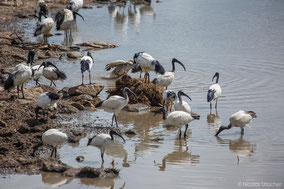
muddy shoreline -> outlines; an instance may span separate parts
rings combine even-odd
[[[47,130],[53,128],[59,128],[71,131],[76,137],[80,138],[86,136],[86,130],[79,127],[63,126],[59,124],[58,119],[62,119],[62,117],[58,118],[57,114],[50,114],[48,120],[36,120],[34,111],[37,98],[41,93],[49,91],[58,92],[56,88],[42,85],[25,89],[26,99],[17,99],[16,90],[14,89],[9,93],[0,85],[0,174],[11,174],[18,173],[37,174],[42,171],[59,172],[64,174],[73,176],[80,175],[79,169],[75,169],[63,163],[59,160],[49,158],[49,147],[43,147],[38,154],[32,157],[33,148],[41,142],[42,133]],[[56,57],[57,58],[68,53],[88,48],[88,50],[96,50],[98,44],[100,49],[117,47],[119,45],[100,42],[89,42],[80,44],[75,48],[67,48],[58,44],[50,44],[32,43],[24,37],[23,31],[15,25],[23,19],[36,19],[33,17],[36,0],[19,2],[18,6],[13,5],[13,1],[8,1],[0,4],[0,27],[0,70],[8,70],[20,62],[27,61],[27,51],[34,48],[37,52],[35,61]],[[81,110],[95,110],[95,104],[100,101],[95,97],[105,88],[99,84],[94,84],[83,89],[76,85],[74,90],[66,89],[62,89],[65,94],[64,99],[58,103],[58,113],[67,115],[71,113],[75,113]],[[150,96],[155,96],[156,105],[161,102],[161,90],[153,85],[149,88],[143,85],[143,81],[133,79],[129,85],[135,83],[142,86],[138,89],[138,93],[142,93],[150,89],[152,92]],[[95,170],[97,177],[113,177],[117,175],[120,170],[108,169],[106,170]],[[126,75],[117,81],[117,88],[110,90],[109,94],[121,94],[122,89],[128,85],[122,82],[130,77]],[[53,1],[48,1],[48,7],[54,11],[64,8],[67,4],[67,0],[61,0],[56,6]],[[84,0],[84,8],[92,8],[92,5],[100,6],[107,1],[98,3],[92,0]],[[152,100],[145,96],[141,96],[139,101],[150,106]],[[130,99],[130,103],[136,103],[138,99]],[[88,92],[78,93],[72,94],[79,90]],[[98,132],[105,128],[98,128]],[[117,132],[121,132],[118,128]]]

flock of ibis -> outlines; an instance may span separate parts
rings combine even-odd
[[[200,116],[192,111],[190,106],[186,101],[182,99],[182,95],[190,100],[192,99],[180,89],[177,93],[168,89],[174,79],[176,62],[186,71],[184,64],[175,58],[172,59],[172,70],[167,72],[159,61],[149,54],[145,52],[139,52],[134,54],[133,59],[128,61],[119,60],[106,65],[106,71],[113,69],[111,77],[116,78],[130,71],[134,73],[140,72],[140,79],[143,72],[146,85],[152,83],[164,89],[162,96],[164,101],[163,107],[154,113],[163,113],[163,119],[165,124],[175,126],[179,129],[179,140],[182,135],[181,128],[185,125],[185,130],[183,135],[186,139],[186,132],[191,121],[200,119]],[[9,90],[14,87],[17,87],[17,93],[19,98],[19,92],[22,91],[22,98],[25,98],[23,85],[29,80],[33,78],[38,86],[40,77],[44,77],[50,81],[50,86],[54,85],[56,87],[55,81],[60,80],[65,80],[67,77],[65,73],[57,68],[52,62],[46,61],[38,65],[33,66],[35,53],[34,49],[28,52],[28,62],[16,65],[12,71],[8,73],[8,77],[5,81],[4,86],[5,90]],[[57,13],[55,20],[57,25],[56,29],[65,31],[65,37],[70,37],[72,40],[71,27],[76,19],[76,14],[82,17],[78,12],[83,5],[83,0],[71,0],[68,4],[65,9]],[[137,98],[136,94],[128,88],[126,86],[123,90],[123,96],[116,95],[111,96],[97,104],[95,108],[102,108],[106,111],[113,113],[111,126],[115,123],[118,128],[117,120],[118,114],[128,103],[129,99],[128,95],[132,95]],[[48,10],[44,0],[39,0],[36,10],[36,14],[38,18],[37,28],[34,34],[35,36],[43,34],[44,40],[46,42],[54,23],[53,19],[48,16]],[[245,111],[241,110],[231,115],[228,126],[221,126],[214,136],[217,136],[224,130],[234,127],[239,127],[241,130],[241,134],[244,134],[244,127],[248,125],[256,115],[254,111]],[[43,117],[46,118],[47,110],[56,109],[56,102],[61,99],[61,94],[50,92],[45,92],[38,97],[37,104],[35,111],[36,119],[38,119],[39,112],[42,111]],[[42,138],[43,144],[50,145],[53,149],[51,155],[56,157],[57,147],[67,141],[71,136],[57,129],[50,129],[43,133]],[[114,134],[125,140],[120,134],[111,129],[108,134],[100,134],[92,136],[89,140],[87,146],[91,145],[100,149],[102,162],[104,161],[104,153],[106,146],[110,145],[114,140]],[[222,91],[219,82],[220,73],[216,72],[212,79],[213,82],[216,77],[216,82],[209,87],[207,94],[207,102],[210,103],[210,111],[212,108],[212,102],[215,101],[215,109],[217,109],[217,104]],[[84,73],[88,71],[89,77],[89,84],[91,84],[91,71],[95,62],[90,51],[86,56],[82,57],[80,63],[80,69],[82,76],[82,85],[84,85]],[[149,72],[155,72],[159,75],[151,81]]]

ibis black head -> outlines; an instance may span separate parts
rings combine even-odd
[[[47,92],[46,94],[49,98],[50,99],[54,101],[59,100],[59,95],[55,93],[51,92]]]
[[[80,16],[84,22],[84,17],[80,14],[78,12],[74,12],[73,10],[73,15],[75,20],[76,19],[76,15]]]
[[[123,90],[123,95],[126,99],[127,98],[126,93],[126,92],[130,93],[136,97],[137,100],[137,98],[136,94],[127,87],[126,86]]]
[[[192,99],[186,94],[182,91],[180,91],[182,90],[178,91],[178,95],[179,101],[182,101],[181,96],[185,96],[191,100],[192,102]]]
[[[28,59],[27,64],[31,64],[31,66],[34,61],[35,51],[34,50],[30,50],[28,54]]]
[[[41,69],[39,68],[43,66],[44,68],[47,67],[51,66],[57,69],[58,69],[54,64],[48,61],[47,62],[43,62],[38,69]]]
[[[186,69],[182,62],[181,62],[175,58],[173,58],[172,61],[172,72],[175,72],[175,63],[177,63],[181,65],[184,69],[186,72]]]
[[[73,8],[75,5],[76,4],[72,1],[68,3],[66,7],[68,9],[72,11],[75,9]]]
[[[162,74],[162,76],[165,72],[165,71],[164,67],[160,64],[158,60],[153,60],[152,64],[155,65],[155,72],[158,73]]]
[[[110,133],[109,133],[111,137],[111,140],[114,140],[113,135],[116,135],[122,138],[124,143],[125,143],[125,139],[119,134],[113,130],[110,130]]]
[[[213,77],[212,80],[213,81],[216,76],[216,83],[218,83],[219,79],[219,74],[220,73],[216,72]]]
[[[253,111],[248,111],[246,112],[252,116],[252,118],[257,118],[257,116],[255,112]]]
[[[95,134],[94,136],[88,139],[87,147],[88,146],[89,146],[94,138],[97,136]]]
[[[40,12],[44,13],[42,14],[46,16],[48,15],[48,8],[46,3],[41,3],[40,6]]]
[[[137,52],[139,53],[135,53],[133,57],[133,63],[136,64],[136,58],[137,58],[142,54],[144,53],[142,52]]]

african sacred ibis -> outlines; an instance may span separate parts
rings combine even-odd
[[[228,126],[221,126],[215,135],[216,136],[218,136],[223,130],[230,129],[233,127],[240,127],[241,129],[241,134],[244,134],[244,127],[248,125],[252,120],[252,119],[257,117],[256,113],[252,111],[245,111],[241,110],[231,115],[229,119],[230,122]]]
[[[83,6],[83,0],[70,0],[69,3],[68,3],[66,8],[74,12],[78,12]]]
[[[163,101],[163,109],[166,104],[166,111],[167,113],[169,109],[171,113],[171,111],[173,103],[176,99],[176,93],[172,90],[167,90],[162,93]]]
[[[210,110],[212,107],[212,101],[216,100],[215,107],[216,109],[217,107],[217,103],[222,91],[220,85],[218,84],[219,78],[219,74],[220,73],[216,72],[213,77],[212,80],[213,81],[216,76],[216,83],[211,85],[209,88],[207,95],[207,102],[210,102]]]
[[[191,100],[191,98],[186,94],[182,91],[180,91],[182,90],[178,91],[178,102],[177,100],[174,104],[174,110],[177,111],[183,111],[189,113],[191,113],[191,108],[189,104],[185,101],[183,101],[181,97],[182,95],[185,96]]]
[[[56,25],[56,29],[59,30],[64,30],[65,34],[65,38],[67,41],[68,37],[68,31],[69,33],[69,40],[73,41],[72,37],[72,33],[71,30],[74,24],[75,24],[76,16],[77,15],[81,17],[84,21],[84,18],[78,13],[68,9],[64,9],[58,12],[57,13],[55,19]]]
[[[42,12],[46,15],[48,15],[48,7],[45,1],[43,0],[38,0],[37,5],[36,3],[36,8],[35,13],[36,17],[39,17],[40,16],[40,12]]]
[[[182,62],[181,62],[175,58],[173,58],[172,61],[172,71],[166,72],[163,74],[156,77],[158,78],[156,78],[151,82],[161,87],[165,87],[167,90],[167,87],[171,84],[174,79],[175,73],[175,63],[177,63],[181,65],[184,69],[186,72],[186,69]]]
[[[80,63],[81,67],[82,81],[82,86],[83,84],[84,76],[84,72],[87,71],[89,72],[89,84],[91,84],[91,71],[94,61],[94,60],[90,52],[88,50],[87,55],[88,56],[83,56],[81,59]]]
[[[118,95],[116,95],[110,96],[110,97],[103,101],[102,101],[95,106],[97,108],[101,107],[107,111],[112,112],[114,113],[112,118],[112,122],[111,126],[113,126],[113,122],[115,118],[116,126],[118,126],[116,114],[120,112],[122,108],[123,108],[128,104],[129,100],[128,94],[126,93],[130,93],[132,94],[137,98],[135,94],[127,87],[126,86],[123,90],[123,97]]]
[[[37,100],[37,107],[35,109],[36,119],[38,119],[38,114],[41,109],[43,113],[43,117],[46,117],[48,113],[48,109],[55,108],[57,107],[56,103],[60,98],[61,97],[57,94],[52,92],[45,92],[40,95]]]
[[[125,139],[119,134],[116,132],[112,130],[110,130],[109,134],[104,134],[102,133],[94,136],[88,140],[87,146],[91,145],[96,147],[100,149],[101,153],[101,158],[103,163],[104,161],[104,156],[105,148],[110,145],[114,142],[114,135],[116,135],[122,138],[125,144]]]
[[[179,140],[181,137],[181,128],[184,124],[185,125],[184,138],[186,138],[186,133],[188,128],[188,124],[192,121],[196,119],[199,120],[201,116],[195,113],[189,113],[182,111],[174,111],[170,113],[166,116],[166,113],[164,109],[163,108],[159,110],[156,113],[160,111],[164,112],[163,113],[163,119],[166,125],[169,125],[179,127]]]
[[[39,81],[40,77],[44,74],[42,73],[43,71],[43,67],[40,67],[40,65],[34,65],[36,66],[32,66],[32,75],[33,79],[36,83],[36,85],[40,85]]]
[[[49,42],[48,41],[48,37],[50,36],[50,32],[54,24],[54,22],[52,18],[51,17],[47,17],[47,15],[46,15],[41,11],[39,14],[39,20],[37,24],[36,31],[35,29],[34,35],[35,37],[41,34],[43,34],[44,42],[45,43]],[[42,19],[42,16],[46,17]]]
[[[4,88],[5,90],[9,90],[13,87],[17,86],[17,96],[19,99],[19,93],[20,89],[19,86],[21,86],[22,95],[23,99],[25,98],[24,95],[23,85],[31,78],[32,74],[31,66],[34,60],[35,52],[34,50],[30,50],[28,54],[28,59],[27,63],[23,63],[16,65],[12,72],[8,74],[10,75],[4,83]]]
[[[164,74],[165,72],[164,67],[160,64],[158,60],[155,59],[150,55],[144,52],[137,52],[139,53],[135,53],[133,58],[135,66],[134,67],[132,71],[132,73],[137,73],[135,72],[142,70],[140,71],[145,72],[145,84],[147,81],[147,77],[148,79],[148,84],[150,81],[150,77],[149,73],[150,71],[154,71],[157,73]]]
[[[110,78],[117,78],[124,74],[128,73],[128,71],[134,67],[133,60],[126,61],[122,60],[117,60],[115,61],[110,63],[106,65],[105,70],[108,71],[112,69],[112,68],[116,68],[111,72]]]
[[[50,85],[51,87],[53,83],[56,88],[56,84],[53,82],[56,80],[65,80],[67,77],[64,72],[60,71],[55,65],[48,61],[49,62],[43,62],[38,69],[38,70],[42,67],[43,67],[43,71],[42,72],[44,77],[51,81]]]
[[[52,147],[52,152],[50,157],[52,157],[54,152],[55,159],[57,155],[57,147],[61,145],[67,141],[74,140],[74,136],[73,136],[69,133],[65,133],[60,131],[57,129],[50,129],[46,131],[45,131],[42,136],[42,143],[39,144],[35,146],[32,154],[33,156],[35,152],[40,146],[44,145],[48,145]]]

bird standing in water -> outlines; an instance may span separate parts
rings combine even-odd
[[[230,129],[233,127],[240,127],[241,129],[241,133],[243,136],[244,132],[244,127],[248,125],[252,120],[252,119],[257,117],[256,113],[253,111],[245,111],[241,110],[231,115],[229,119],[230,122],[228,126],[221,126],[215,135],[216,136],[218,136],[223,130]]]

